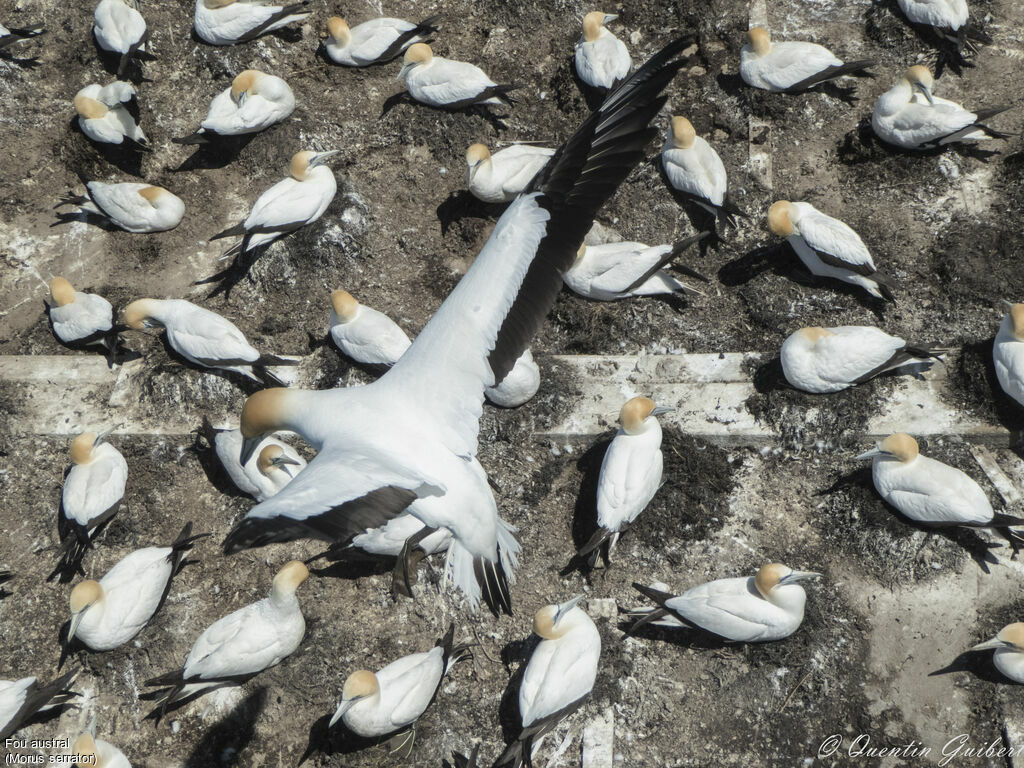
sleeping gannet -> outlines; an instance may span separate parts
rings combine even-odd
[[[836,392],[865,382],[887,371],[918,372],[928,368],[948,350],[944,348],[925,345],[908,345],[904,339],[890,335],[877,328],[868,326],[842,326],[832,328],[808,327],[797,330],[784,341],[780,353],[782,369],[786,379],[793,387],[810,393],[827,393]]]
[[[486,105],[513,104],[507,92],[515,90],[518,86],[496,84],[479,68],[472,64],[435,56],[427,43],[415,43],[405,51],[403,65],[397,78],[405,80],[409,94],[413,100],[433,107],[455,110],[478,104]]]
[[[399,19],[386,17],[375,18],[350,28],[344,19],[335,15],[327,21],[328,36],[324,43],[324,49],[331,60],[338,64],[351,67],[362,67],[389,62],[403,53],[410,45],[420,42],[428,42],[429,36],[438,30],[439,15],[433,15],[416,24]]]
[[[1012,304],[1006,303],[1008,311],[1001,323],[993,347],[993,360],[998,381],[1004,392],[1020,404],[1024,406],[1024,304]]]
[[[306,461],[289,445],[271,436],[264,439],[244,466],[239,463],[243,440],[240,429],[215,429],[204,415],[202,432],[234,485],[243,492],[261,501],[274,495],[290,482],[306,465]]]
[[[192,535],[192,523],[188,522],[169,546],[137,549],[118,561],[99,581],[85,580],[75,586],[70,593],[71,617],[65,647],[65,653],[74,639],[93,651],[111,650],[128,642],[140,632],[160,608],[169,591],[171,582],[187,552],[191,550],[196,540],[210,534]]]
[[[992,639],[974,646],[971,650],[975,651],[993,649],[993,662],[996,668],[1005,676],[1017,683],[1024,683],[1024,623],[1017,622],[1006,626]]]
[[[327,209],[336,194],[337,186],[334,174],[325,164],[327,160],[337,154],[337,150],[322,152],[300,151],[291,158],[289,168],[290,176],[269,188],[259,197],[245,220],[211,237],[210,241],[226,237],[241,235],[243,239],[228,251],[244,253],[273,241],[319,219]]]
[[[34,25],[29,27],[17,28],[8,28],[0,23],[0,52],[12,45],[43,34],[45,31],[40,25]]]
[[[116,747],[104,740],[94,738],[91,733],[85,732],[76,739],[71,753],[79,758],[74,764],[78,768],[131,768],[131,764],[123,753]]]
[[[672,411],[671,407],[657,407],[654,401],[646,397],[633,397],[622,406],[619,417],[620,428],[606,450],[600,470],[597,493],[597,517],[598,529],[586,544],[577,551],[578,556],[587,558],[592,567],[595,563],[602,546],[607,540],[609,557],[621,533],[625,531],[647,506],[661,486],[663,467],[663,458],[661,449],[662,431],[657,416]]]
[[[100,143],[137,145],[145,147],[148,141],[142,129],[138,124],[138,107],[135,88],[127,82],[116,81],[105,86],[91,84],[78,91],[73,101],[78,117],[78,124],[84,134],[92,140]]]
[[[96,216],[123,230],[134,233],[154,233],[172,229],[180,223],[184,215],[185,206],[182,200],[164,188],[146,184],[126,182],[120,183],[86,182],[87,196],[65,195],[57,206],[76,205],[77,211],[58,214],[58,224],[77,219],[81,213],[87,217]]]
[[[283,6],[275,4],[269,0],[196,0],[194,16],[194,27],[197,34],[202,40],[212,45],[224,46],[248,41],[297,21],[305,20],[311,13],[304,10],[310,0],[303,0]]]
[[[599,301],[612,301],[630,297],[671,294],[681,292],[697,294],[702,292],[680,282],[663,268],[671,265],[686,274],[707,281],[702,275],[676,263],[682,252],[708,235],[704,232],[672,245],[649,246],[635,242],[615,242],[598,245],[580,244],[573,263],[563,275],[564,284],[580,296]]]
[[[1024,525],[1024,519],[994,512],[986,494],[979,484],[961,470],[919,454],[918,444],[914,438],[904,433],[895,433],[881,441],[875,448],[857,456],[856,461],[872,459],[872,477],[876,489],[883,499],[908,518],[930,527],[962,526],[1002,529],[1012,525]]]
[[[6,739],[22,728],[40,712],[60,707],[80,694],[68,689],[77,674],[77,670],[65,674],[45,685],[40,685],[35,677],[28,677],[13,681],[0,680],[0,739]]]
[[[262,354],[251,345],[235,324],[218,314],[185,300],[177,299],[166,300],[146,298],[133,301],[124,310],[124,321],[129,329],[165,328],[167,341],[172,349],[188,361],[200,367],[224,370],[238,373],[259,383],[282,385],[280,380],[266,366],[298,364],[299,360]]]
[[[939,98],[930,93],[935,78],[925,66],[917,65],[908,69],[898,83],[879,97],[872,112],[872,126],[875,133],[885,142],[906,149],[930,149],[955,142],[988,140],[993,138],[1004,139],[1011,135],[992,129],[983,123],[990,118],[1005,111],[1010,107],[1002,106],[971,112],[954,102]]]
[[[366,365],[392,366],[412,344],[404,331],[384,313],[361,304],[347,291],[339,289],[331,293],[332,309],[330,315],[330,336],[334,343],[343,353],[357,362]]]
[[[527,349],[515,362],[512,368],[500,382],[493,386],[485,387],[484,393],[487,400],[493,404],[505,408],[515,408],[524,404],[535,396],[540,386],[540,370],[533,358],[531,350]]]
[[[484,144],[476,143],[467,148],[466,159],[468,168],[467,183],[470,193],[479,200],[489,203],[502,203],[510,201],[523,192],[552,156],[555,150],[526,144],[513,144],[492,154]]]
[[[911,23],[931,28],[938,36],[955,44],[958,51],[962,52],[965,47],[974,48],[974,41],[992,43],[991,38],[972,27],[969,21],[969,12],[966,0],[896,0],[900,9]]]
[[[773,563],[761,567],[755,576],[719,579],[692,588],[677,596],[635,583],[633,588],[658,604],[657,608],[641,608],[628,611],[626,616],[638,619],[629,630],[630,635],[648,622],[669,627],[697,628],[734,642],[763,642],[780,640],[794,633],[803,621],[806,595],[799,582],[811,578],[821,577],[818,573],[793,570],[785,565]]]
[[[162,718],[168,706],[197,693],[243,681],[279,663],[297,649],[305,635],[305,622],[295,591],[309,575],[307,567],[300,561],[291,561],[284,565],[274,577],[271,591],[268,597],[239,609],[213,623],[195,641],[181,670],[147,680],[144,685],[165,688],[160,694],[161,700],[155,712]]]
[[[583,21],[583,32],[575,46],[574,62],[576,73],[584,83],[593,88],[607,90],[628,76],[632,63],[629,53],[624,43],[604,26],[619,17],[615,14],[606,14],[597,10],[586,14]]]
[[[515,768],[532,765],[531,758],[534,744],[566,717],[578,709],[590,694],[594,686],[601,649],[601,639],[594,622],[578,605],[585,595],[580,595],[560,605],[548,605],[538,611],[534,618],[533,631],[542,639],[531,655],[522,678],[518,698],[522,730],[515,740],[508,745],[495,764],[495,768]]]
[[[754,27],[748,31],[749,42],[741,49],[740,73],[743,80],[752,87],[776,92],[795,93],[804,91],[823,82],[847,75],[852,75],[876,64],[874,60],[862,60],[845,63],[821,45],[804,42],[772,42],[769,32],[761,27]]]
[[[876,269],[871,254],[857,233],[845,223],[823,213],[808,203],[779,200],[771,206],[768,213],[768,225],[771,232],[786,239],[808,270],[815,275],[833,278],[862,287],[876,298],[896,302],[892,292],[893,281]]]
[[[715,216],[724,216],[734,221],[734,217],[746,215],[730,202],[727,196],[727,177],[724,165],[718,154],[705,139],[697,135],[692,124],[684,117],[676,116],[671,119],[668,135],[662,149],[661,160],[667,178],[672,187]]]
[[[357,532],[352,517],[376,518],[378,526],[407,508],[430,528],[448,528],[454,536],[447,554],[446,574],[475,606],[484,587],[484,599],[492,610],[511,610],[508,586],[518,548],[510,526],[501,521],[484,470],[475,459],[484,388],[504,378],[525,349],[555,300],[562,278],[599,209],[641,157],[653,131],[647,126],[666,100],[661,93],[684,62],[670,60],[690,42],[684,38],[668,45],[607,97],[532,184],[533,191],[520,197],[505,210],[489,239],[462,279],[401,359],[378,380],[365,386],[318,391],[270,389],[249,398],[242,412],[241,429],[247,441],[246,460],[262,435],[282,428],[295,431],[321,452],[287,488],[251,510],[224,540],[225,552],[303,537],[340,541]],[[526,289],[530,300],[516,301]]]
[[[58,518],[58,529],[63,551],[60,561],[48,580],[61,573],[61,581],[68,581],[75,571],[80,569],[80,562],[93,537],[113,517],[124,494],[128,472],[127,463],[119,451],[104,440],[105,435],[85,432],[72,439],[70,450],[72,465],[64,481]]]
[[[145,51],[149,35],[144,18],[137,8],[137,0],[100,0],[94,11],[93,33],[100,49],[121,55],[117,72],[118,77],[122,76],[127,67],[129,60],[140,51]]]
[[[283,79],[252,69],[243,71],[234,78],[230,87],[221,92],[212,100],[207,115],[196,132],[188,136],[172,139],[175,143],[188,144],[203,144],[219,136],[234,136],[260,132],[287,118],[295,110],[295,98],[291,89]]]
[[[80,346],[99,345],[106,349],[109,355],[115,354],[120,342],[118,331],[113,324],[113,309],[109,301],[98,295],[76,291],[67,279],[57,276],[50,282],[49,315],[54,333],[61,342],[70,346]]]
[[[350,731],[365,738],[383,737],[412,727],[433,701],[447,672],[457,663],[468,656],[468,646],[453,646],[454,623],[444,637],[440,639],[430,651],[407,655],[389,664],[376,672],[365,670],[353,672],[345,681],[339,703],[329,722],[328,728],[341,720]]]

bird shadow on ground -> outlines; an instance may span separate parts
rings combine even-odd
[[[372,738],[362,737],[348,730],[341,720],[333,726],[328,726],[333,712],[319,718],[310,726],[307,747],[297,764],[300,765],[316,753],[320,753],[326,756],[332,756],[338,754],[351,754],[384,744],[394,738],[394,734],[388,734],[382,737]]]
[[[499,722],[502,729],[503,741],[508,744],[515,740],[522,730],[522,725],[518,702],[518,695],[528,661],[540,642],[540,638],[532,632],[527,638],[510,642],[503,647],[501,653],[501,660],[508,671],[514,663],[520,664],[511,676],[499,704]]]
[[[453,224],[465,218],[479,218],[490,219],[497,218],[506,208],[507,204],[491,204],[480,201],[467,190],[463,189],[451,193],[436,209],[437,216],[441,226],[441,234],[445,235]]]
[[[468,114],[477,114],[487,121],[498,134],[508,130],[508,126],[499,115],[496,115],[483,105],[473,105],[461,109],[451,110],[435,107],[415,101],[408,91],[402,91],[387,98],[382,106],[382,110],[377,120],[381,120],[399,104],[406,103],[417,109],[425,109],[441,113],[460,112]]]
[[[739,74],[733,74],[719,73],[715,78],[719,87],[729,95],[738,98],[742,97],[743,93],[748,87]]]
[[[1024,430],[1024,408],[1004,392],[997,378],[993,357],[994,336],[983,340],[964,344],[956,367],[950,370],[949,376],[958,388],[962,390],[979,410],[987,411],[987,415],[1011,432],[1011,448],[1024,458],[1024,446],[1021,442],[1021,435]]]
[[[725,649],[738,644],[698,628],[682,627],[661,627],[651,624],[645,624],[634,633],[629,631],[635,621],[620,616],[619,629],[628,636],[640,639],[655,640],[668,643],[683,648],[714,650]],[[646,599],[641,596],[637,595],[638,604]]]
[[[198,427],[191,432],[194,436],[193,442],[188,448],[196,457],[207,479],[219,493],[230,497],[253,501],[249,495],[237,488],[224,468],[216,454],[213,442],[213,436],[207,433],[204,427]]]
[[[0,600],[10,596],[14,593],[7,590],[5,588],[6,583],[15,578],[14,574],[9,571],[0,571]]]
[[[249,759],[243,762],[240,756],[255,734],[256,724],[267,700],[267,689],[261,686],[247,696],[213,727],[206,730],[202,738],[196,745],[183,764],[195,768],[202,766],[232,766],[249,764]]]
[[[27,69],[33,69],[41,66],[41,62],[39,58],[35,56],[23,57],[18,57],[6,52],[0,52],[0,61],[12,65]]]
[[[306,563],[312,563],[324,558],[330,560],[329,564],[318,568],[310,567],[311,572],[320,577],[354,580],[368,576],[386,574],[393,570],[395,558],[374,557],[368,554],[364,554],[356,548],[347,551],[345,555],[324,553]]]
[[[91,141],[82,131],[77,115],[70,119],[69,126],[71,132],[79,136],[81,141],[88,143],[106,161],[126,174],[142,178],[142,158],[146,151],[140,146],[126,142],[120,145]]]
[[[240,154],[261,132],[233,136],[211,135],[206,143],[195,144],[196,150],[178,166],[169,170],[173,173],[197,170],[207,170],[223,168],[234,161]]]
[[[757,366],[752,375],[752,382],[755,389],[758,393],[765,394],[775,391],[794,389],[785,378],[780,357],[776,357]]]
[[[579,76],[574,63],[569,68],[574,82],[583,97],[589,111],[594,112],[602,105],[609,92],[609,89],[598,88],[591,86],[583,81]]]
[[[580,489],[577,495],[571,525],[571,534],[575,551],[584,546],[598,529],[596,519],[597,495],[601,464],[615,433],[610,433],[600,437],[576,460],[576,467],[582,475]],[[574,553],[559,575],[564,577],[574,572],[578,572],[589,578],[594,569],[588,563],[588,558]],[[600,552],[606,567],[609,565],[607,546],[602,544]]]
[[[991,650],[982,650],[978,651],[968,650],[961,653],[951,662],[946,666],[929,673],[929,677],[943,675],[958,672],[967,672],[979,679],[994,684],[1006,683],[1007,679],[995,668],[993,661],[993,655]]]
[[[158,57],[145,51],[137,51],[131,56],[126,64],[124,71],[119,73],[121,54],[103,49],[96,38],[95,34],[89,34],[101,65],[107,73],[122,81],[127,81],[135,84],[155,82],[153,80],[144,76],[142,72],[142,61],[154,61]]]
[[[665,187],[676,203],[686,215],[695,233],[704,232],[709,232],[710,236],[700,241],[698,245],[700,256],[705,257],[709,250],[715,249],[718,245],[727,241],[722,235],[728,225],[724,223],[719,227],[718,217],[692,200],[689,196],[673,187],[668,178],[660,154],[649,162],[656,169]]]
[[[254,247],[247,251],[239,251],[232,256],[230,264],[225,268],[214,274],[195,281],[192,285],[203,285],[216,284],[205,298],[212,299],[223,293],[225,302],[230,303],[231,292],[243,279],[247,279],[251,285],[254,281],[251,272],[252,267],[258,259],[266,253],[272,243],[268,243]],[[271,242],[277,242],[291,236],[292,232],[287,232]],[[232,253],[230,248],[226,253]]]

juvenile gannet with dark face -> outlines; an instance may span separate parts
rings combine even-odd
[[[468,646],[453,646],[454,624],[430,651],[407,655],[389,664],[376,672],[365,670],[353,672],[345,681],[340,701],[329,722],[329,728],[341,720],[348,730],[365,738],[376,738],[399,732],[412,727],[433,701],[447,672],[457,663],[468,656]]]
[[[752,87],[776,92],[797,93],[829,80],[848,75],[853,75],[875,64],[874,60],[862,60],[845,63],[825,47],[813,43],[801,42],[773,42],[768,31],[762,27],[754,27],[748,31],[749,42],[741,49],[740,73],[743,80]]]
[[[470,146],[466,153],[468,190],[479,200],[490,203],[502,203],[510,201],[523,192],[552,156],[555,150],[527,144],[513,144],[492,154],[484,144],[477,143]]]
[[[244,607],[214,622],[195,641],[181,670],[145,681],[145,686],[164,687],[158,710],[161,717],[169,705],[198,693],[226,685],[235,684],[279,663],[297,649],[305,635],[305,623],[295,591],[309,576],[308,568],[300,561],[291,561],[283,566],[274,577],[271,592],[268,597]]]
[[[597,245],[580,244],[575,260],[563,276],[564,284],[580,296],[599,301],[612,301],[636,296],[667,295],[682,292],[697,294],[701,292],[677,280],[664,267],[672,266],[687,275],[706,281],[702,275],[677,263],[679,256],[688,248],[706,237],[708,233],[701,233],[672,245],[649,246],[635,242],[614,242]]]
[[[125,144],[146,146],[148,141],[142,129],[138,124],[138,107],[135,88],[127,82],[116,81],[105,86],[91,84],[78,91],[73,101],[78,117],[78,124],[84,134],[93,141],[118,145]]]
[[[117,75],[122,76],[130,59],[140,50],[145,51],[149,35],[144,18],[137,8],[137,0],[100,0],[94,11],[93,33],[100,48],[106,51],[119,54],[120,60]]]
[[[798,329],[783,342],[780,355],[783,372],[787,381],[795,388],[812,393],[825,393],[836,392],[865,382],[887,371],[918,372],[928,368],[946,352],[948,348],[926,345],[908,345],[904,339],[890,335],[877,328],[868,326],[842,326],[833,328],[809,327]]]
[[[76,291],[67,279],[57,276],[51,282],[48,302],[49,316],[54,333],[61,342],[70,346],[81,346],[98,345],[106,349],[109,355],[115,355],[120,342],[118,331],[113,326],[113,306],[104,298],[98,295]]]
[[[629,53],[624,43],[608,30],[605,25],[619,18],[614,14],[606,14],[600,11],[593,11],[584,16],[582,36],[575,45],[574,63],[577,74],[584,83],[593,88],[607,90],[628,76],[632,63]]]
[[[1001,322],[993,347],[993,360],[998,381],[1005,393],[1024,407],[1024,304],[1012,304],[1005,302],[1008,311]]]
[[[250,452],[261,435],[281,429],[294,430],[321,452],[283,491],[254,508],[225,539],[225,552],[308,536],[338,542],[375,524],[381,525],[407,508],[431,529],[447,528],[454,536],[447,554],[446,574],[475,606],[481,594],[492,610],[511,610],[508,585],[518,550],[511,527],[501,521],[484,471],[476,458],[484,388],[502,380],[525,350],[555,300],[562,277],[600,208],[643,155],[643,147],[653,136],[648,124],[664,103],[662,92],[683,62],[670,60],[690,42],[679,39],[665,48],[608,97],[534,181],[532,190],[509,205],[469,270],[401,359],[378,380],[365,386],[320,391],[268,390],[248,398],[240,424]],[[352,518],[364,519],[360,530]]]
[[[724,165],[718,154],[704,138],[697,135],[693,125],[684,117],[676,116],[671,119],[668,135],[662,149],[661,160],[667,178],[672,187],[715,216],[733,217],[746,215],[727,199],[727,177]]]
[[[325,164],[327,160],[337,154],[337,150],[323,152],[301,151],[292,156],[289,168],[290,176],[269,188],[259,197],[245,220],[211,237],[210,241],[226,237],[241,235],[243,239],[227,253],[244,253],[273,241],[319,219],[327,209],[336,194],[337,185],[334,173]]]
[[[560,605],[548,605],[538,611],[534,619],[533,632],[541,638],[528,662],[522,678],[518,699],[522,730],[496,761],[495,768],[516,768],[532,765],[531,756],[534,744],[566,717],[578,709],[590,694],[594,686],[601,649],[601,639],[594,622],[577,604],[585,597],[580,595]]]
[[[304,20],[311,14],[305,9],[310,0],[302,0],[282,6],[268,0],[196,0],[194,16],[194,27],[197,34],[202,40],[212,45],[230,45],[251,40],[292,23]]]
[[[786,239],[802,262],[812,274],[836,279],[862,287],[876,298],[895,302],[891,289],[893,281],[878,271],[870,253],[858,234],[843,222],[819,211],[809,203],[780,200],[771,206],[768,213],[768,225],[771,232]]]
[[[803,621],[806,595],[799,582],[821,576],[816,572],[795,571],[785,565],[774,563],[761,567],[755,576],[720,579],[699,585],[677,596],[635,583],[634,588],[657,604],[658,608],[644,608],[628,611],[627,616],[638,619],[630,629],[630,634],[648,622],[671,627],[698,628],[734,642],[763,642],[779,640],[792,635]]]
[[[1005,139],[1011,135],[990,128],[984,121],[1007,110],[1006,105],[970,112],[957,103],[934,96],[931,91],[934,81],[932,73],[925,66],[917,65],[908,69],[897,84],[878,98],[872,114],[872,126],[876,134],[885,142],[906,149],[930,149],[955,142],[982,141],[994,138]]]
[[[209,534],[193,535],[191,521],[182,530],[170,545],[162,547],[148,547],[131,552],[112,567],[99,581],[83,580],[73,588],[70,595],[71,616],[64,651],[70,649],[72,641],[76,640],[93,651],[105,651],[119,647],[134,638],[157,613],[168,593],[172,579],[179,569],[182,561],[197,539]]]
[[[392,366],[412,344],[409,337],[396,323],[383,313],[359,303],[351,294],[338,288],[331,295],[332,309],[330,315],[330,335],[333,342],[343,353],[357,362],[366,365]]]
[[[207,115],[196,132],[188,136],[172,139],[175,143],[188,144],[204,144],[219,136],[235,136],[260,132],[284,120],[291,115],[295,108],[295,98],[291,89],[282,78],[253,69],[243,71],[234,78],[230,87],[221,92],[212,100]]]
[[[172,229],[180,223],[184,215],[185,207],[182,200],[162,187],[133,182],[111,183],[92,181],[86,183],[87,196],[65,195],[57,206],[74,205],[78,207],[76,212],[58,214],[58,224],[74,220],[81,214],[98,217],[125,231],[136,233],[154,233]]]
[[[64,481],[58,518],[58,532],[61,539],[63,553],[59,563],[49,578],[60,574],[62,582],[69,580],[75,571],[80,569],[80,563],[96,532],[113,517],[124,494],[128,472],[127,463],[118,450],[104,440],[105,435],[86,432],[72,439],[70,450],[72,465]]]
[[[293,447],[271,436],[265,437],[244,466],[239,462],[243,441],[240,429],[215,429],[204,415],[201,430],[230,479],[238,489],[261,502],[280,491],[306,466],[306,462]]]
[[[124,320],[127,327],[133,330],[144,330],[148,328],[165,328],[167,341],[174,351],[196,366],[232,371],[263,384],[283,384],[266,366],[298,364],[299,359],[263,355],[251,345],[235,324],[218,314],[185,300],[175,299],[162,300],[146,298],[134,301],[124,309]]]
[[[671,408],[657,406],[654,401],[646,397],[633,397],[622,406],[619,417],[620,428],[606,450],[600,470],[597,493],[597,516],[598,530],[577,554],[588,558],[591,566],[595,563],[603,544],[607,541],[609,557],[621,533],[626,530],[647,506],[661,486],[663,469],[662,432],[657,416],[671,412]]]
[[[69,689],[69,687],[77,674],[77,670],[65,674],[48,684],[39,684],[36,677],[28,677],[14,681],[0,680],[0,739],[7,739],[27,724],[40,712],[60,707],[80,694]]]
[[[974,646],[971,650],[976,651],[994,649],[993,660],[994,665],[1003,675],[1017,683],[1024,683],[1024,623],[1017,622],[1007,625],[992,639]]]
[[[857,460],[872,459],[872,476],[875,487],[882,498],[907,517],[927,526],[940,527],[961,525],[973,527],[1005,527],[1011,525],[1024,525],[1024,519],[995,513],[984,491],[979,484],[961,470],[920,454],[916,440],[906,433],[895,433],[881,441],[875,448],[857,456]]]
[[[333,16],[327,22],[328,36],[324,43],[324,50],[331,60],[344,66],[363,67],[388,62],[399,56],[412,44],[428,41],[429,36],[438,30],[439,15],[433,15],[416,24],[396,18],[382,17],[372,19],[350,28],[344,18]]]
[[[478,67],[472,64],[435,56],[427,43],[416,43],[409,47],[404,53],[404,63],[397,78],[405,80],[411,99],[429,106],[446,109],[460,109],[477,104],[488,105],[513,104],[507,94],[518,86],[496,84]]]
[[[12,45],[32,38],[43,34],[45,31],[42,26],[36,25],[19,28],[8,28],[0,23],[0,52]]]

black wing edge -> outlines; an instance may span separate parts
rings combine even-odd
[[[437,24],[441,18],[441,14],[435,14],[424,19],[414,27],[399,35],[374,63],[385,63],[392,60],[402,53],[412,39],[418,36],[426,37],[439,30]]]
[[[551,213],[547,229],[513,303],[503,322],[488,360],[497,381],[503,380],[541,326],[561,287],[563,274],[569,267],[597,212],[611,197],[634,167],[643,159],[645,147],[657,132],[648,125],[668,99],[662,93],[686,60],[670,60],[693,42],[692,36],[672,41],[607,96],[603,103],[560,148],[528,187],[527,192],[540,192],[539,204]]]
[[[854,380],[853,384],[861,384],[887,371],[912,363],[916,363],[926,366],[930,366],[936,361],[941,361],[942,355],[952,351],[947,347],[909,346],[909,345],[897,351],[885,362]]]
[[[478,741],[473,747],[468,757],[453,751],[452,756],[454,768],[477,768],[479,763],[477,763],[480,744]]]
[[[866,59],[828,67],[802,81],[796,83],[783,91],[787,93],[796,93],[801,92],[821,83],[847,75],[856,75],[863,70],[876,65],[878,61]],[[874,76],[869,73],[863,73],[867,76]]]
[[[508,745],[506,749],[494,764],[494,768],[520,768],[524,765],[531,766],[530,758],[534,743],[553,729],[558,723],[578,710],[590,697],[590,692],[559,710],[533,723],[522,731],[515,741]]]
[[[49,706],[62,706],[81,694],[69,688],[79,671],[77,669],[68,672],[45,685],[33,684],[26,693],[26,697],[21,707],[15,715],[0,732],[0,739],[5,739],[17,731],[30,720],[43,708]]]
[[[336,544],[346,543],[367,529],[380,527],[406,509],[418,497],[414,491],[393,486],[386,486],[374,490],[361,497],[346,502],[316,516],[301,520],[281,516],[273,518],[245,518],[234,527],[223,542],[224,553],[230,555],[247,548],[260,547],[272,543],[290,541],[303,538],[321,539]]]
[[[627,631],[627,635],[632,635],[643,626],[651,622],[656,621],[670,614],[688,626],[693,625],[670,608],[665,605],[666,601],[676,596],[635,582],[631,586],[643,595],[657,604],[658,608],[640,617]],[[626,614],[631,616],[635,614]]]
[[[513,615],[508,581],[501,560],[500,550],[497,559],[493,562],[482,556],[473,559],[474,574],[480,587],[483,598],[490,611],[495,617],[499,617],[501,612]]]
[[[312,11],[304,11],[303,8],[308,5],[310,0],[301,0],[299,2],[286,6],[258,26],[249,31],[239,38],[237,42],[248,42],[262,35],[271,26],[275,23],[288,16],[303,13],[309,14]]]
[[[624,289],[621,293],[628,293],[642,285],[659,271],[676,260],[682,252],[694,244],[711,235],[710,231],[704,231],[677,243],[654,265]],[[684,274],[706,282],[710,282],[707,277],[683,265],[675,264],[676,269]],[[683,290],[695,293],[701,293],[684,285]]]

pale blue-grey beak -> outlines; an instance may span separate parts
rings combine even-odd
[[[779,580],[779,584],[791,584],[814,578],[821,578],[822,574],[816,572],[804,571],[794,571],[783,577]]]
[[[565,615],[575,607],[585,598],[585,594],[580,594],[563,603],[558,605],[557,608],[553,623],[555,624]]]

